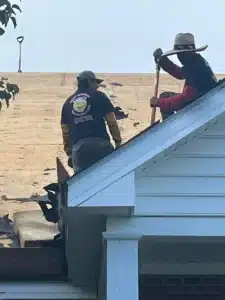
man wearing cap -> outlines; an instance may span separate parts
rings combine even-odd
[[[61,117],[61,125],[63,137],[64,149],[69,159],[68,164],[73,168],[76,173],[81,171],[89,167],[104,157],[113,152],[114,148],[110,141],[110,138],[107,132],[105,121],[106,121],[117,149],[121,144],[122,140],[120,132],[114,112],[114,108],[109,98],[102,92],[98,90],[99,84],[103,82],[103,80],[96,77],[94,73],[90,71],[83,71],[77,78],[78,88],[76,92],[66,100],[62,108]]]
[[[177,111],[184,107],[202,94],[206,93],[216,85],[217,80],[207,61],[197,52],[201,52],[207,49],[207,45],[196,49],[194,35],[190,33],[180,33],[176,35],[173,50],[164,53],[160,48],[156,49],[153,54],[155,60],[163,70],[179,80],[185,80],[183,91],[182,93],[166,92],[160,94],[159,98],[153,97],[150,100],[151,107],[159,107],[162,115],[163,120],[172,115]],[[177,66],[167,57],[173,55],[176,54],[178,59],[183,66],[181,67]]]

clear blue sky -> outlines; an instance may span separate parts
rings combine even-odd
[[[6,34],[1,38],[1,71],[18,71],[18,44],[15,37],[22,34],[25,38],[23,45],[23,72],[79,72],[84,69],[91,69],[96,72],[137,73],[147,73],[154,72],[154,63],[151,55],[155,48],[160,47],[165,51],[172,48],[175,34],[181,32],[191,32],[195,34],[197,47],[208,43],[209,48],[203,53],[216,73],[225,73],[225,51],[224,24],[225,0],[212,1],[206,0],[160,0],[88,0],[84,1],[78,0],[23,0],[21,5],[23,12],[18,18],[18,28],[14,31],[10,25]],[[13,3],[19,3],[19,0],[12,0]]]

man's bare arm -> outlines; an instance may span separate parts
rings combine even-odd
[[[117,146],[121,145],[122,139],[119,127],[114,112],[109,112],[105,117],[105,119],[109,128],[109,130],[116,145]]]
[[[71,154],[71,149],[69,147],[69,126],[65,124],[61,124],[62,133],[63,141],[64,150],[69,157]]]

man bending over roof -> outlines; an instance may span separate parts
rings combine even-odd
[[[64,149],[69,159],[68,162],[71,167],[71,157],[72,159],[72,165],[75,172],[79,172],[89,167],[104,157],[113,152],[114,148],[110,141],[110,138],[107,132],[105,121],[106,120],[110,132],[117,148],[121,145],[122,140],[120,132],[114,112],[114,108],[109,98],[102,92],[98,91],[99,84],[103,82],[103,79],[98,79],[94,73],[90,71],[84,71],[77,77],[78,87],[77,91],[67,99],[62,108],[61,117],[61,125],[64,145]]]
[[[153,107],[159,107],[162,115],[163,120],[175,113],[173,112],[180,110],[200,95],[206,93],[216,85],[217,80],[207,61],[199,54],[197,52],[203,51],[208,47],[207,45],[196,49],[194,37],[191,33],[179,33],[175,38],[174,49],[163,54],[162,50],[158,47],[153,54],[156,62],[158,62],[162,69],[174,77],[181,80],[185,80],[184,88],[182,93],[166,92],[160,94],[159,98],[152,97],[149,104]],[[168,56],[177,54],[178,59],[183,66],[181,68],[168,59]]]

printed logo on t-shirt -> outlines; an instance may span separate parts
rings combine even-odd
[[[83,94],[78,94],[73,98],[71,99],[72,107],[72,114],[76,116],[81,116],[86,115],[90,110],[92,105],[88,104],[88,99],[91,96],[85,93],[81,93]]]
[[[88,114],[91,108],[91,104],[87,102],[89,97],[90,99],[90,95],[85,93],[80,93],[82,94],[78,94],[73,97],[70,102],[72,103],[72,114],[74,117],[74,123],[76,124],[87,121],[93,120],[93,116],[90,114]]]

